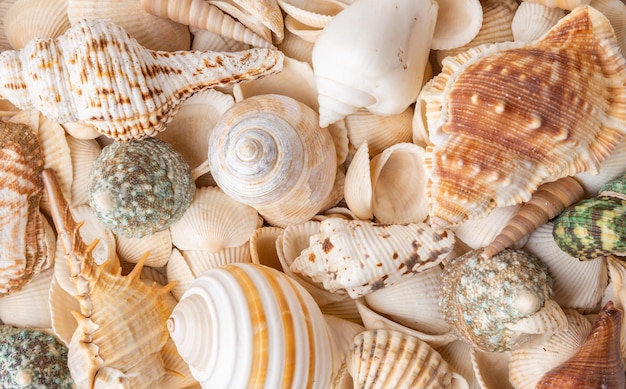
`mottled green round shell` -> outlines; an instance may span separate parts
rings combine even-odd
[[[98,218],[115,233],[130,237],[143,237],[164,229],[180,218],[190,204],[195,190],[195,185],[189,166],[183,158],[170,144],[155,138],[123,142],[115,142],[105,147],[93,165],[89,185],[89,202]]]
[[[606,196],[617,197],[621,199],[626,199],[626,173],[621,177],[616,179],[609,182],[602,186],[599,190],[599,195],[603,196],[604,195]]]
[[[610,254],[617,255],[626,255],[626,200],[610,196],[599,196],[584,200],[566,209],[555,219],[553,229],[553,236],[557,245],[568,254],[581,260],[591,260],[598,257]]]
[[[517,343],[520,334],[507,328],[507,324],[512,324],[535,313],[552,297],[552,280],[548,274],[546,265],[533,255],[521,250],[506,249],[487,260],[481,256],[483,249],[471,251],[454,259],[446,265],[442,274],[440,305],[445,319],[460,337],[471,343],[480,350],[498,352],[513,349]]]
[[[12,327],[8,326],[0,326],[0,388],[53,388],[58,389],[71,388],[72,380],[67,363],[68,357],[68,349],[53,336],[38,330]]]

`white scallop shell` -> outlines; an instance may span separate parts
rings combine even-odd
[[[283,234],[284,229],[280,227],[270,226],[257,228],[250,238],[249,242],[250,248],[251,260],[253,263],[260,264],[282,271],[282,267],[278,256],[276,244],[278,237]]]
[[[462,46],[470,42],[477,35],[481,28],[483,21],[483,9],[479,0],[462,1],[454,0],[438,0],[439,7],[431,48],[435,50],[450,49]]]
[[[175,282],[175,284],[171,291],[172,295],[178,300],[180,299],[196,277],[191,270],[181,252],[175,248],[174,248],[166,266],[167,277],[170,282]]]
[[[414,108],[408,107],[402,113],[382,116],[374,114],[364,109],[361,109],[354,113],[346,116],[344,119],[348,138],[353,145],[358,148],[364,142],[368,143],[370,153],[373,157],[393,145],[399,143],[411,142],[412,138],[412,122],[414,114]]]
[[[216,187],[203,187],[197,189],[190,206],[180,219],[173,223],[170,227],[172,242],[179,250],[205,250],[216,252],[224,248],[240,246],[248,241],[253,232],[257,228],[258,218],[257,212],[251,207],[233,200]],[[233,215],[237,215],[236,219]]]
[[[367,220],[373,218],[372,205],[372,198],[373,192],[371,176],[371,171],[369,149],[367,142],[363,142],[358,148],[351,161],[346,173],[346,178],[344,188],[344,198],[347,205],[358,219]]]
[[[531,42],[539,38],[558,22],[565,14],[565,10],[554,7],[549,7],[539,3],[523,1],[516,10],[515,15],[512,21],[511,27],[513,35],[515,41]]]
[[[435,348],[448,364],[453,375],[453,388],[458,389],[464,389],[477,388],[479,387],[475,376],[471,358],[473,348],[469,343],[459,339]]]
[[[171,255],[173,247],[170,230],[166,229],[150,235],[145,236],[141,238],[127,237],[120,235],[116,235],[116,249],[120,259],[130,263],[138,263],[146,254],[148,257],[145,261],[145,266],[153,267],[157,268],[166,265]]]
[[[89,203],[89,195],[88,186],[84,183],[89,182],[89,177],[93,163],[101,153],[101,148],[95,139],[79,139],[72,136],[66,136],[67,143],[70,150],[72,165],[73,176],[71,190],[72,205],[80,205]]]
[[[232,263],[247,263],[251,262],[249,242],[245,242],[242,246],[224,248],[216,252],[212,252],[205,250],[186,250],[182,251],[182,255],[193,274],[198,277],[208,270],[226,265]]]
[[[293,18],[306,25],[319,28],[324,28],[333,17],[346,8],[347,4],[334,0],[276,0],[285,13]]]
[[[454,232],[458,239],[462,240],[466,244],[473,249],[484,247],[491,243],[495,238],[507,224],[510,219],[514,216],[521,205],[517,204],[511,206],[495,208],[490,214],[483,218],[477,219],[471,219],[451,227],[450,229]]]
[[[55,38],[59,36],[70,27],[70,22],[67,15],[67,0],[16,0],[3,16],[4,22],[4,32],[10,44],[13,49],[20,49],[33,38],[43,37],[46,38]]]
[[[51,316],[48,302],[50,294],[50,287],[54,272],[54,267],[43,270],[20,289],[0,298],[0,319],[5,325],[9,325],[17,327],[51,328]]]

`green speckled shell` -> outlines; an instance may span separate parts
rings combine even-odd
[[[33,329],[17,328],[9,326],[0,326],[0,388],[53,388],[58,389],[71,388],[72,381],[67,363],[68,355],[68,349],[52,335]]]
[[[105,147],[100,155],[94,163],[90,176],[89,189],[89,202],[94,211],[103,224],[114,232],[129,237],[143,237],[164,229],[180,218],[190,204],[195,190],[195,185],[190,168],[181,155],[167,143],[157,138],[149,138],[139,141],[115,142]]]
[[[518,303],[526,296],[531,296],[538,304],[537,311],[552,295],[552,280],[547,272],[547,267],[534,255],[521,250],[506,249],[487,260],[481,256],[483,248],[469,252],[454,259],[446,265],[442,274],[440,304],[444,318],[460,337],[471,343],[480,350],[500,352],[513,349],[518,341],[518,333],[507,328],[507,324],[512,324],[535,313],[519,310],[525,305]]]
[[[564,210],[554,221],[553,236],[557,245],[568,254],[581,260],[589,260],[609,254],[618,255],[626,255],[626,199],[609,196],[598,196],[591,199],[584,200]]]
[[[626,199],[626,173],[621,177],[611,181],[604,185],[599,189],[599,195],[611,196],[612,197],[617,197],[621,199]]]

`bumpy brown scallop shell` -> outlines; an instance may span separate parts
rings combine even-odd
[[[423,90],[422,99],[426,102],[428,126],[432,144],[425,162],[432,178],[429,186],[430,214],[436,223],[446,225],[484,216],[494,208],[528,201],[540,184],[583,171],[597,171],[601,161],[610,154],[625,133],[626,107],[626,62],[622,56],[610,23],[601,13],[588,6],[581,6],[565,17],[542,38],[532,43],[503,43],[481,46],[445,60],[442,72]]]

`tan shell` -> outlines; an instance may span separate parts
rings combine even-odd
[[[480,30],[483,23],[483,9],[479,0],[464,1],[444,0],[438,2],[439,7],[437,15],[437,20],[431,46],[433,50],[451,49],[462,46],[473,40]]]
[[[282,53],[268,49],[253,49],[249,51],[234,53],[201,52],[197,51],[155,52],[143,47],[122,28],[108,21],[98,20],[81,20],[55,40],[49,39],[33,40],[20,51],[5,51],[0,59],[2,66],[2,77],[7,82],[0,90],[0,95],[22,109],[36,109],[45,115],[61,123],[81,121],[95,126],[98,131],[110,137],[121,140],[145,138],[162,131],[180,107],[181,103],[194,93],[213,87],[252,78],[279,70],[282,62]],[[33,60],[30,56],[37,56],[45,65],[26,72]],[[138,65],[131,68],[120,66],[126,61],[121,58],[127,58]],[[94,62],[79,61],[79,59],[94,56]],[[85,41],[95,42],[85,46]],[[117,109],[109,109],[111,104]]]
[[[8,9],[18,0],[4,0],[0,2],[0,15],[3,17],[0,17],[0,51],[8,50],[12,49],[12,48],[4,32],[4,16],[8,11]]]
[[[285,32],[285,37],[282,42],[278,47],[286,56],[302,62],[312,64],[312,53],[314,42],[310,42],[297,35],[287,30]]]
[[[565,14],[565,10],[554,7],[549,7],[540,3],[528,1],[524,1],[519,6],[516,11],[512,21],[511,27],[513,35],[515,41],[519,41],[530,42],[538,39],[558,22]]]
[[[131,263],[136,263],[143,261],[146,266],[157,268],[164,266],[170,258],[173,247],[170,230],[166,229],[141,238],[127,237],[123,235],[116,235],[116,250],[121,260]]]
[[[249,49],[250,45],[239,41],[228,38],[215,32],[209,31],[208,30],[196,27],[189,27],[190,30],[193,36],[191,50],[212,51],[219,51],[234,52]]]
[[[20,290],[0,298],[0,319],[3,324],[18,327],[47,328],[51,328],[51,315],[48,301],[50,294],[50,288],[55,268],[51,267],[42,271]]]
[[[102,150],[98,143],[95,139],[79,139],[72,136],[67,136],[66,140],[70,153],[72,165],[72,175],[71,192],[72,206],[81,205],[89,203],[89,195],[88,186],[84,184],[89,181],[89,175],[94,162],[100,154]]]
[[[620,49],[621,55],[626,55],[626,3],[619,0],[592,0],[589,5],[603,13],[610,21],[616,35]]]
[[[454,232],[458,242],[461,241],[469,247],[473,249],[477,249],[487,246],[506,226],[521,206],[520,204],[504,207],[497,207],[485,217],[478,219],[470,219],[450,227],[450,230]],[[519,248],[523,243],[521,245],[517,244],[513,247]]]
[[[412,142],[412,122],[414,114],[414,109],[409,107],[401,113],[394,115],[377,115],[363,109],[349,115],[344,118],[348,138],[353,145],[358,148],[363,142],[367,142],[371,156],[375,156],[384,150],[398,143]]]
[[[531,44],[509,43],[482,46],[446,60],[444,68],[422,97],[426,101],[429,132],[433,144],[425,162],[431,177],[429,188],[430,214],[434,222],[442,225],[453,224],[486,215],[496,206],[506,206],[527,201],[540,184],[583,171],[597,171],[601,161],[609,155],[624,133],[621,121],[625,120],[626,76],[626,61],[619,55],[612,29],[607,19],[591,7],[579,7],[564,18],[541,39]],[[558,86],[571,92],[551,94]],[[477,126],[473,121],[479,116],[485,123]],[[590,56],[588,47],[595,47],[596,54]],[[500,128],[508,128],[507,134],[499,132]],[[481,131],[465,131],[469,128],[480,128]],[[541,81],[547,83],[545,88],[540,86]],[[554,46],[562,48],[554,53]],[[617,87],[606,88],[607,83]],[[490,82],[481,81],[485,76]],[[605,72],[597,72],[599,66]]]
[[[346,4],[336,0],[277,0],[278,4],[285,13],[302,24],[313,27],[323,29],[334,16],[346,8]]]
[[[591,0],[525,0],[527,1],[536,2],[545,5],[549,7],[555,7],[567,10],[572,10],[577,7],[581,5],[586,5],[590,4]]]
[[[33,38],[56,38],[65,32],[70,26],[70,22],[67,14],[68,0],[17,0],[11,6],[3,17],[4,21],[4,32],[10,44],[13,49],[20,49]]]
[[[264,37],[266,41],[276,44],[280,43],[284,37],[284,31],[283,16],[276,0],[209,0],[208,2],[231,16],[251,30],[259,35]]]
[[[250,238],[249,243],[250,247],[251,259],[253,263],[261,264],[282,271],[282,269],[277,251],[276,242],[278,237],[284,232],[283,228],[272,226],[263,227],[257,228]]]

